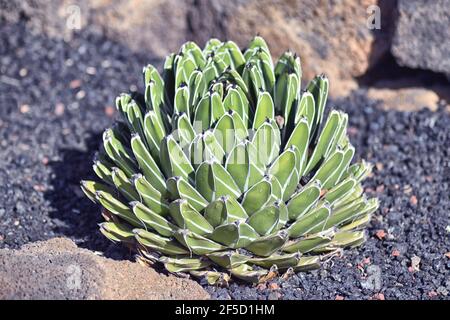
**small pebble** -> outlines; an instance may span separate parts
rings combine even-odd
[[[64,115],[65,107],[63,103],[57,103],[55,107],[55,112],[54,110],[55,115],[60,116]]]
[[[94,67],[87,67],[86,69],[86,73],[90,75],[95,75],[96,73],[96,68]]]
[[[22,77],[26,77],[28,73],[28,70],[25,68],[21,68],[19,71],[19,75]]]
[[[27,104],[23,104],[25,105],[21,105],[20,108],[20,112],[24,114],[29,112],[30,110],[30,106]]]
[[[78,91],[76,95],[76,99],[80,100],[84,98],[86,96],[86,92],[83,90],[79,90],[81,91]]]

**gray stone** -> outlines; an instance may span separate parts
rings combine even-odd
[[[444,73],[450,76],[450,0],[430,0],[426,1],[420,0],[398,0],[398,13],[399,15],[391,49],[392,53],[400,65],[415,68],[425,69]]]

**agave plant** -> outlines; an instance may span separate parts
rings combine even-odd
[[[185,43],[176,54],[166,57],[162,77],[154,66],[148,65],[143,70],[145,94],[122,94],[115,101],[121,120],[103,134],[103,145],[94,162],[93,168],[100,181],[82,181],[82,188],[88,197],[102,206],[106,222],[100,224],[100,230],[108,238],[136,249],[142,261],[162,263],[170,273],[186,273],[205,278],[210,282],[228,281],[230,275],[255,283],[284,270],[297,272],[319,267],[322,262],[345,248],[359,245],[365,241],[364,229],[378,205],[377,199],[366,199],[360,182],[371,172],[371,166],[364,161],[351,164],[355,151],[347,136],[348,114],[333,109],[324,117],[329,83],[325,75],[317,76],[301,91],[302,74],[299,57],[291,52],[285,52],[274,66],[267,44],[261,37],[255,37],[243,53],[234,42],[211,39],[203,50],[193,42]]]

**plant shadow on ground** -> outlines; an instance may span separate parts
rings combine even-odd
[[[98,224],[102,222],[101,210],[99,206],[88,199],[81,190],[80,185],[80,180],[96,179],[92,166],[94,156],[101,142],[101,133],[94,133],[90,132],[86,140],[84,149],[76,148],[63,148],[59,150],[60,158],[58,161],[52,161],[48,164],[52,170],[52,174],[49,181],[51,188],[45,194],[45,198],[49,201],[52,208],[51,216],[54,221],[57,221],[56,226],[55,233],[64,235],[74,240],[81,247],[100,252],[107,257],[120,260],[133,258],[133,253],[119,244],[115,244],[105,238],[99,231]]]
[[[99,252],[106,257],[116,260],[126,260],[135,261],[135,256],[136,252],[132,251],[119,243],[113,243],[101,234],[99,230],[98,224],[104,221],[101,212],[101,207],[89,200],[81,190],[80,185],[80,180],[98,180],[92,168],[93,160],[102,142],[102,132],[89,132],[87,138],[84,142],[85,148],[63,148],[59,150],[60,158],[58,161],[52,161],[48,164],[52,171],[50,182],[51,190],[45,193],[45,198],[50,202],[51,206],[54,210],[51,213],[51,218],[58,222],[55,233],[63,235],[75,241],[79,247]],[[157,264],[152,266],[157,272],[168,275],[168,272],[160,265]]]

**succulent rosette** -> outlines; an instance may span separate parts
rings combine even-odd
[[[89,198],[102,206],[106,221],[100,224],[100,230],[108,238],[136,249],[142,262],[161,263],[171,273],[189,273],[197,277],[205,277],[210,284],[229,280],[231,276],[252,282],[260,282],[279,272],[296,272],[320,267],[322,261],[340,252],[343,248],[357,246],[365,241],[364,229],[378,205],[377,199],[366,199],[360,182],[372,171],[367,162],[353,163],[354,149],[347,135],[348,115],[333,109],[324,116],[329,84],[325,75],[316,76],[301,90],[302,71],[299,57],[291,52],[285,52],[274,66],[268,47],[262,37],[255,37],[243,52],[233,41],[222,42],[211,38],[203,50],[193,42],[186,42],[179,51],[166,57],[162,76],[152,64],[143,69],[145,93],[121,94],[115,101],[121,120],[103,133],[103,145],[92,165],[99,181],[82,181],[82,188]]]

